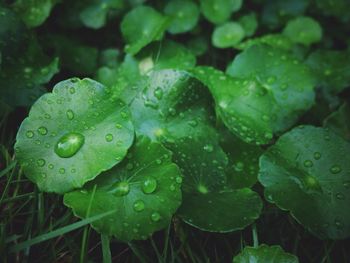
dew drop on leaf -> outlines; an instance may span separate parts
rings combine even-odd
[[[157,222],[159,221],[161,217],[159,213],[157,212],[153,212],[155,213],[152,213],[151,217],[152,221]]]
[[[134,202],[133,207],[133,208],[136,212],[140,212],[144,210],[145,206],[144,202],[142,200],[138,200]]]
[[[48,131],[47,128],[42,126],[43,127],[39,127],[38,130],[39,134],[44,135],[46,135]]]
[[[113,140],[114,138],[112,134],[108,134],[105,136],[105,140],[108,142],[114,141]]]
[[[304,166],[307,168],[309,168],[313,166],[313,162],[310,160],[305,160],[304,162]]]
[[[210,153],[213,152],[214,149],[212,145],[210,144],[208,144],[203,147],[203,148],[205,151]]]
[[[151,177],[147,177],[144,181],[142,185],[142,190],[145,194],[149,194],[153,193],[156,189],[157,187],[157,183],[156,179],[155,179]]]
[[[69,109],[68,111],[67,109],[66,115],[69,120],[73,120],[74,118],[74,112],[73,111]]]
[[[175,181],[179,184],[181,184],[183,179],[181,179],[183,178],[179,176],[177,177],[176,177]]]
[[[33,138],[34,134],[34,132],[32,131],[28,131],[27,130],[26,135],[28,138]]]
[[[330,168],[330,172],[333,174],[337,174],[341,172],[342,170],[340,166],[338,165],[334,165]]]
[[[44,159],[39,159],[37,160],[37,164],[39,167],[43,167],[45,164],[46,163]]]
[[[315,152],[314,154],[314,158],[315,160],[319,160],[321,157],[321,153],[319,152]]]
[[[161,100],[163,96],[163,92],[162,88],[158,87],[157,87],[154,92],[154,96],[159,100]]]
[[[60,168],[59,171],[60,174],[64,174],[65,172],[65,168]]]
[[[125,181],[120,181],[122,182],[118,182],[112,186],[112,193],[117,196],[124,196],[128,194],[130,190],[129,183]]]
[[[83,146],[85,139],[83,135],[79,133],[67,133],[59,139],[55,147],[55,152],[59,157],[64,158],[68,158],[74,156],[80,149]]]

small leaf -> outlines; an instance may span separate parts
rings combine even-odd
[[[78,217],[85,218],[87,214],[88,208],[91,201],[90,216],[100,214],[110,210],[117,209],[115,213],[100,220],[93,222],[92,225],[98,232],[113,236],[122,241],[127,242],[136,239],[146,239],[155,232],[167,226],[170,222],[172,216],[181,203],[181,190],[180,188],[182,179],[181,174],[178,168],[171,160],[171,152],[167,150],[158,143],[152,142],[148,139],[144,137],[137,140],[135,145],[131,149],[127,157],[123,163],[100,175],[93,181],[88,183],[83,189],[65,194],[64,199],[65,205],[72,208],[74,212]],[[96,192],[93,191],[96,185]]]
[[[165,14],[173,18],[169,26],[168,31],[172,34],[176,34],[183,33],[187,32],[191,30],[197,25],[199,18],[199,14],[200,14],[198,6],[194,2],[187,0],[170,0],[164,10]]]
[[[100,84],[89,79],[81,80],[75,78],[58,83],[54,88],[53,93],[43,95],[32,107],[28,117],[24,120],[18,132],[15,148],[17,157],[27,177],[38,185],[42,191],[64,193],[78,187],[91,180],[104,170],[108,170],[123,159],[132,143],[134,135],[128,108],[121,100],[110,100],[110,91]]]
[[[256,13],[253,13],[253,12],[246,15],[240,17],[238,21],[241,25],[244,30],[245,34],[245,36],[249,37],[255,34],[256,31],[258,26],[258,22]]]
[[[17,12],[28,27],[35,27],[39,26],[44,23],[49,16],[53,7],[59,1],[55,0],[16,0],[16,1],[13,5],[14,10]]]
[[[124,17],[121,23],[121,31],[125,40],[127,44],[125,48],[126,52],[134,55],[140,51],[144,47],[153,41],[161,39],[170,21],[169,19],[150,7],[144,6],[140,6],[133,9],[128,13]]]
[[[316,50],[315,52],[311,53],[307,59],[306,64],[309,65],[317,77],[317,84],[332,94],[336,94],[340,92],[350,85],[350,51],[324,50]]]
[[[216,27],[212,35],[212,42],[213,46],[220,48],[225,48],[232,47],[237,44],[244,38],[245,34],[244,30],[240,24],[236,22],[228,22],[224,24]]]
[[[268,246],[264,244],[256,248],[254,247],[245,247],[243,251],[238,255],[233,258],[233,263],[288,263],[298,263],[299,261],[297,257],[291,254],[287,253],[279,246]]]
[[[275,145],[269,148],[265,154],[260,158],[260,167],[259,180],[265,188],[265,196],[268,201],[275,204],[282,209],[290,211],[293,217],[312,233],[320,238],[344,239],[350,236],[350,213],[348,208],[348,201],[350,197],[350,176],[348,172],[350,168],[349,158],[350,154],[350,144],[340,137],[326,129],[309,126],[301,126],[281,136]]]
[[[201,11],[205,17],[206,18],[211,22],[215,24],[220,24],[227,21],[230,17],[233,12],[237,11],[241,8],[242,4],[242,0],[200,0],[201,7]]]
[[[320,25],[317,21],[310,17],[298,17],[294,19],[289,21],[283,31],[283,34],[287,36],[295,43],[307,45],[307,46],[314,43],[321,41],[322,37],[322,29]]]

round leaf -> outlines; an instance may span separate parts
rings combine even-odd
[[[41,190],[50,192],[63,193],[79,187],[96,177],[99,173],[110,168],[122,160],[133,141],[134,133],[127,106],[121,101],[110,99],[110,91],[99,83],[89,79],[80,80],[75,78],[58,83],[53,89],[53,93],[45,94],[32,107],[28,117],[24,120],[17,134],[16,155],[27,177],[38,185]]]
[[[215,24],[219,24],[224,22],[228,20],[233,12],[237,11],[241,8],[242,4],[242,0],[200,0],[201,7],[201,11],[206,18],[211,22]]]
[[[199,8],[194,2],[186,0],[170,0],[164,10],[165,14],[166,14],[173,18],[168,28],[168,31],[173,34],[183,33],[192,30],[197,24],[199,17]]]
[[[238,22],[239,22],[244,30],[245,34],[245,36],[249,37],[255,34],[256,30],[257,30],[258,24],[257,15],[254,13],[250,13],[239,18]]]
[[[125,51],[133,55],[137,53],[145,46],[152,42],[152,41],[161,39],[163,34],[167,27],[169,23],[169,19],[150,7],[144,6],[140,6],[133,9],[128,13],[124,17],[121,23],[121,31],[127,44],[125,47]]]
[[[287,36],[294,42],[300,44],[309,45],[318,42],[322,39],[322,29],[318,22],[312,18],[310,17],[298,17],[294,19],[289,21],[283,31],[283,34]]]
[[[235,22],[228,22],[226,23],[215,28],[215,29],[212,36],[212,44],[216,47],[221,48],[225,48],[232,47],[237,44],[244,38],[245,34],[244,30],[240,24]]]
[[[317,50],[308,57],[306,62],[310,67],[313,71],[317,77],[317,84],[333,94],[337,94],[350,85],[350,51],[323,50]]]
[[[233,258],[233,263],[283,263],[298,263],[299,261],[297,257],[291,254],[287,253],[279,246],[268,246],[264,244],[257,247],[245,247],[243,251],[238,255]]]
[[[177,166],[171,162],[171,152],[167,150],[158,143],[151,143],[149,139],[144,137],[137,140],[136,144],[131,148],[127,158],[123,163],[100,175],[93,181],[88,183],[83,190],[79,190],[65,194],[64,199],[65,205],[72,208],[75,215],[79,217],[84,218],[104,213],[116,209],[115,213],[100,220],[93,222],[92,225],[98,232],[109,235],[114,236],[120,240],[127,242],[136,239],[146,239],[154,232],[167,226],[170,222],[171,217],[181,203],[181,190],[180,188],[182,180],[181,174]]]
[[[275,145],[269,148],[267,152],[260,158],[260,167],[259,180],[265,188],[265,195],[268,201],[274,203],[282,209],[289,210],[295,218],[299,222],[311,232],[321,238],[342,239],[350,236],[350,213],[348,207],[350,195],[350,164],[349,160],[350,152],[350,144],[337,135],[325,129],[308,126],[301,126],[281,136]]]

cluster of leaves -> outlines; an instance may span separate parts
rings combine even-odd
[[[91,223],[95,230],[125,242],[147,238],[155,232],[167,226],[174,214],[191,226],[206,231],[223,233],[242,230],[259,218],[265,201],[287,211],[310,232],[321,239],[344,239],[350,237],[350,213],[348,209],[350,194],[350,151],[349,102],[345,95],[350,84],[350,54],[348,32],[350,3],[345,0],[244,1],[240,0],[158,1],[152,5],[138,1],[107,0],[99,1],[18,1],[0,4],[0,107],[3,114],[19,107],[31,107],[29,115],[20,126],[14,150],[25,175],[42,191],[64,194],[64,203],[77,217],[86,218],[106,213],[107,215]],[[284,252],[279,246],[246,247],[232,262],[299,262],[296,257]],[[55,75],[60,82],[49,92],[45,86]],[[123,42],[112,36],[118,33],[112,21],[118,21]],[[53,34],[44,28],[49,24],[59,28]],[[89,29],[89,40],[78,33]],[[332,31],[336,24],[340,32]],[[259,184],[264,190],[262,199]]]

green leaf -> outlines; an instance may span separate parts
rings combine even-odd
[[[313,75],[308,67],[304,65],[292,55],[284,51],[263,45],[257,45],[249,48],[237,56],[227,69],[228,74],[241,79],[254,79],[261,87],[261,93],[265,93],[272,97],[265,103],[273,104],[275,103],[280,112],[275,112],[276,108],[270,105],[271,110],[266,114],[270,119],[274,119],[272,126],[272,133],[280,132],[291,127],[302,113],[309,109],[313,105],[315,96],[314,92],[315,80]]]
[[[310,17],[306,17],[305,16],[301,17],[298,17],[294,19],[289,21],[283,31],[283,34],[289,37],[294,43],[308,45],[321,41],[322,37],[322,29],[320,25],[317,21]]]
[[[316,50],[315,52],[311,53],[307,59],[306,63],[310,66],[314,73],[317,77],[317,84],[331,93],[336,94],[340,92],[347,87],[350,86],[350,51],[324,50]]]
[[[57,0],[15,0],[17,1],[13,4],[13,8],[19,15],[28,27],[35,27],[39,26],[44,23],[49,16],[53,7],[56,4]]]
[[[20,19],[16,15],[16,14],[9,9],[0,6],[0,51],[2,54],[2,63],[6,62],[13,59],[13,57],[16,57],[25,50],[25,46],[21,44],[24,42],[28,42],[29,38],[29,33],[27,29]]]
[[[275,145],[269,148],[265,154],[260,158],[260,167],[259,180],[265,188],[265,196],[268,201],[275,204],[282,209],[290,211],[293,217],[312,233],[320,238],[344,239],[350,236],[350,213],[348,207],[348,201],[350,197],[350,176],[348,172],[350,168],[349,158],[350,154],[350,144],[336,134],[325,129],[308,126],[301,126],[281,136]]]
[[[191,1],[185,0],[170,0],[165,7],[164,12],[167,16],[172,17],[172,20],[167,30],[172,34],[176,34],[183,33],[187,32],[191,30],[197,25],[199,18],[200,12],[197,4]]]
[[[139,62],[138,66],[139,68],[140,74],[144,75],[148,73],[153,70],[172,69],[183,70],[194,67],[196,63],[196,57],[183,45],[173,41],[169,40],[165,40],[161,42],[155,42],[144,48],[136,57]]]
[[[338,110],[334,112],[325,119],[323,123],[323,126],[328,128],[339,135],[340,136],[344,138],[345,140],[350,141],[350,107],[349,103],[345,102]]]
[[[100,233],[114,236],[118,239],[125,242],[137,239],[145,239],[155,232],[167,226],[170,222],[171,217],[181,203],[181,187],[182,178],[179,169],[171,160],[171,152],[167,150],[158,143],[152,142],[148,139],[144,137],[137,140],[136,144],[131,148],[127,158],[123,163],[100,175],[93,181],[88,183],[83,189],[65,194],[64,199],[65,205],[72,208],[75,215],[82,218],[86,218],[88,208],[91,201],[90,216],[103,213],[112,209],[118,209],[115,213],[100,220],[93,222],[92,226]]]
[[[226,154],[229,161],[227,169],[226,167],[227,182],[229,186],[235,189],[248,187],[249,188],[253,186],[257,181],[257,177],[259,169],[259,157],[263,152],[261,148],[257,146],[248,144],[241,140],[226,129],[220,128],[220,144],[223,150]]]
[[[238,255],[233,258],[233,263],[289,263],[298,263],[299,261],[297,257],[291,254],[287,253],[279,246],[273,245],[275,246],[268,246],[264,244],[257,247],[245,247],[243,251]]]
[[[212,35],[212,45],[218,48],[224,48],[233,47],[233,46],[238,44],[243,39],[245,35],[245,31],[244,30],[240,24],[236,22],[228,22],[224,24],[216,27]]]
[[[23,121],[17,135],[17,141],[15,147],[17,157],[27,177],[38,185],[42,191],[64,193],[78,187],[91,180],[104,170],[108,170],[123,159],[133,140],[134,132],[130,119],[128,107],[122,101],[110,99],[110,90],[98,83],[89,79],[81,80],[75,78],[58,83],[54,88],[53,93],[43,95],[32,107],[28,117]]]
[[[27,43],[27,45],[20,57],[17,56],[13,57],[6,57],[2,66],[2,70],[0,72],[0,100],[11,106],[29,106],[45,92],[43,85],[50,81],[53,76],[58,72],[58,58],[51,59],[44,54],[36,39],[30,38]]]
[[[227,188],[227,181],[225,171],[227,164],[227,159],[226,155],[222,150],[215,135],[215,131],[210,131],[210,125],[198,136],[191,136],[165,145],[174,152],[174,160],[179,166],[184,175],[183,190],[183,203],[178,211],[178,215],[187,223],[202,230],[214,232],[230,232],[236,230],[241,230],[258,218],[260,214],[262,206],[261,200],[258,194],[247,188],[239,189],[234,190]]]
[[[256,13],[253,13],[253,12],[246,15],[240,17],[238,21],[240,23],[244,30],[245,34],[245,36],[249,37],[255,34],[256,31],[258,26],[258,22]]]
[[[81,11],[79,15],[80,18],[84,25],[91,28],[95,29],[99,29],[105,25],[107,21],[108,15],[111,11],[121,10],[124,6],[124,4],[122,0],[104,0],[100,1],[95,1],[90,5],[85,5],[83,9]]]
[[[265,44],[270,46],[274,48],[280,49],[288,51],[292,50],[292,49],[294,45],[293,43],[288,37],[281,34],[268,34],[260,37],[252,38],[249,39],[240,43],[235,46],[236,49],[244,50],[249,48],[252,46],[260,44]]]
[[[242,0],[200,0],[200,3],[201,11],[205,17],[207,19],[211,22],[215,24],[220,24],[227,21],[230,17],[233,12],[237,11],[241,8],[242,4]]]
[[[150,43],[156,40],[160,40],[162,37],[164,32],[168,26],[170,20],[152,8],[147,6],[140,6],[133,9],[125,15],[121,23],[121,31],[126,42],[125,51],[133,55],[137,53],[144,47]]]

